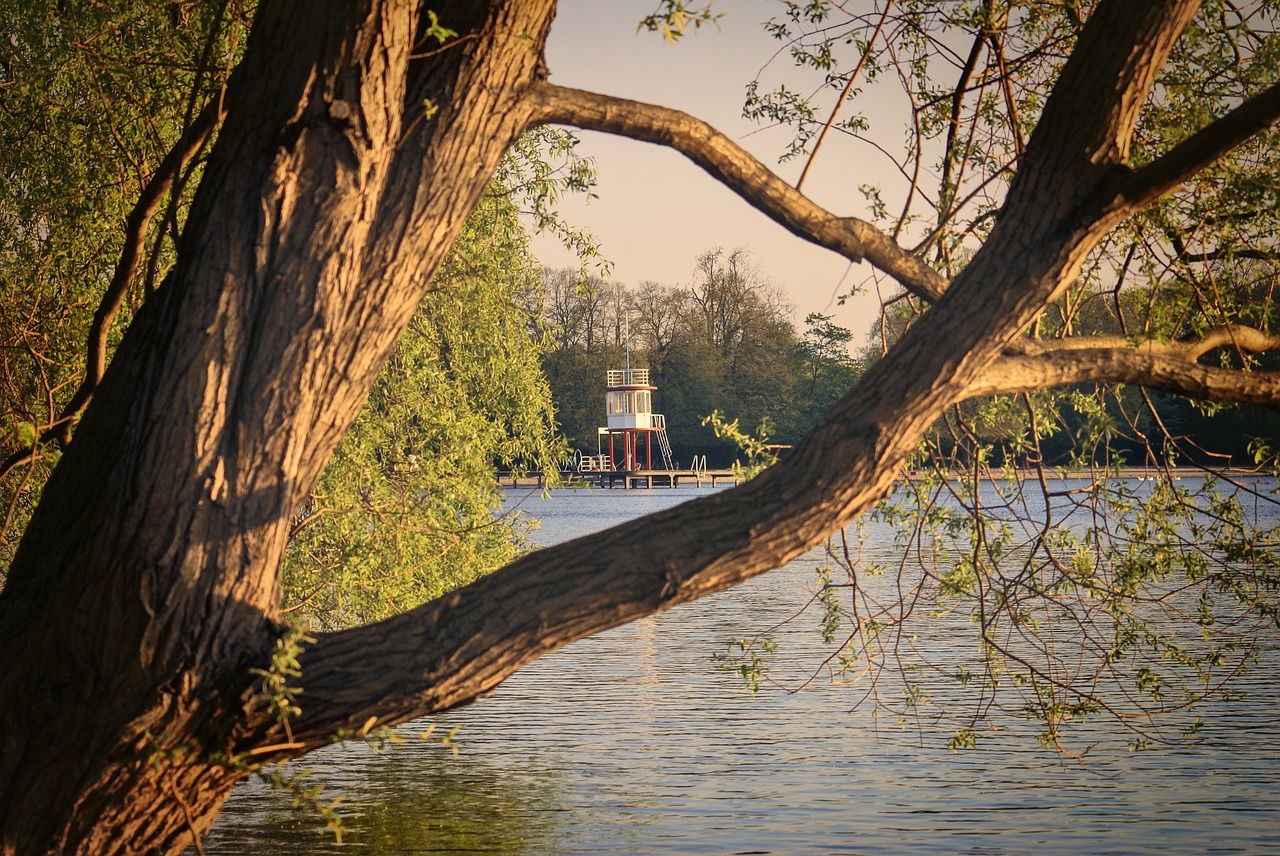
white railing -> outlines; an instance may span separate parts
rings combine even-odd
[[[649,386],[649,369],[628,369],[626,370],[606,370],[606,385],[610,387],[631,386]]]
[[[583,455],[578,463],[578,472],[607,472],[609,469],[609,464],[608,455],[601,454],[596,456]]]

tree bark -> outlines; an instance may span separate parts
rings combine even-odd
[[[1194,0],[1103,0],[1085,29],[1021,161],[1020,171],[989,241],[948,288],[925,276],[937,303],[786,460],[747,485],[614,530],[532,554],[480,582],[386,622],[323,636],[302,656],[302,714],[285,730],[267,711],[250,668],[263,668],[282,629],[278,613],[279,566],[289,521],[351,419],[436,267],[510,142],[530,124],[554,119],[608,125],[597,101],[543,86],[541,52],[555,4],[550,0],[432,3],[442,22],[462,34],[442,49],[423,42],[423,10],[408,0],[283,0],[263,5],[171,277],[129,330],[26,533],[0,602],[0,848],[5,854],[178,852],[208,825],[243,768],[228,758],[279,759],[303,753],[374,718],[386,725],[476,699],[526,662],[577,638],[734,585],[804,552],[885,494],[919,437],[943,409],[971,392],[1043,308],[1074,280],[1087,253],[1136,204],[1123,188],[1145,197],[1165,173],[1132,173],[1125,163],[1136,114],[1170,48],[1198,5]],[[797,209],[788,226],[828,244],[846,240],[783,193],[766,204]],[[680,144],[659,115],[607,130]],[[685,140],[692,153],[714,164],[725,152],[709,138]],[[655,545],[653,526],[669,534]]]

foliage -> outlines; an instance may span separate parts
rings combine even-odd
[[[717,438],[722,438],[734,444],[746,456],[746,462],[735,461],[733,469],[735,480],[742,481],[748,480],[765,468],[777,462],[776,447],[768,442],[770,438],[768,422],[762,423],[754,434],[748,434],[740,428],[737,420],[728,421],[717,411],[713,411],[702,423],[710,427]]]
[[[513,559],[525,546],[522,521],[495,519],[502,496],[493,476],[494,468],[554,472],[562,449],[552,436],[552,407],[522,303],[539,275],[508,189],[496,185],[474,213],[374,387],[362,413],[331,460],[294,525],[286,562],[286,611],[309,626],[326,629],[371,621],[392,615],[460,586]]]
[[[290,627],[276,640],[268,667],[264,669],[254,668],[249,672],[261,678],[260,695],[262,699],[273,712],[276,720],[281,724],[289,741],[293,740],[289,720],[302,712],[298,706],[298,696],[302,691],[295,681],[302,676],[298,658],[306,645],[314,643],[314,639],[295,627]]]
[[[251,7],[238,0],[204,4],[140,3],[125,0],[74,4],[7,0],[0,4],[0,281],[0,461],[34,445],[37,454],[0,482],[0,574],[5,569],[59,451],[56,444],[37,441],[58,419],[85,371],[85,335],[120,256],[125,220],[157,166],[207,100],[217,96],[241,50]],[[156,287],[173,258],[173,244],[201,166],[199,160],[189,165],[145,235],[150,257],[108,333],[113,344],[147,293]]]
[[[860,372],[859,364],[850,354],[849,346],[854,337],[852,331],[835,324],[832,316],[819,313],[809,313],[805,319],[806,330],[796,347],[804,379],[800,382],[801,393],[798,398],[803,408],[797,418],[797,433],[806,433],[842,397],[851,389]]]
[[[711,11],[712,4],[710,0],[704,5],[697,3],[689,3],[684,0],[662,0],[657,10],[652,14],[645,16],[641,21],[638,29],[660,33],[665,40],[673,44],[688,33],[691,28],[695,31],[708,24],[714,24],[722,16]]]
[[[1274,483],[1257,479],[1280,421],[1274,410],[1192,404],[1176,396],[1129,387],[1091,385],[972,400],[953,407],[923,439],[912,474],[864,523],[882,538],[895,537],[895,558],[862,556],[844,536],[829,545],[814,601],[825,641],[839,645],[826,662],[838,679],[870,684],[875,705],[903,717],[947,715],[955,718],[954,748],[972,748],[1001,709],[1027,715],[1044,743],[1070,753],[1068,730],[1087,743],[1091,721],[1106,712],[1131,731],[1135,748],[1184,735],[1161,732],[1158,717],[1224,691],[1274,637],[1278,588]],[[885,182],[862,187],[872,219],[946,276],[954,278],[987,238],[1049,90],[1089,10],[1074,3],[973,0],[908,2],[873,4],[791,3],[767,25],[793,66],[772,87],[763,76],[748,87],[745,114],[793,129],[784,158],[833,157],[817,147],[828,124],[846,158],[859,151],[885,163]],[[1273,130],[1259,135],[1111,234],[1088,259],[1077,283],[1040,317],[1030,335],[1046,344],[1104,335],[1126,342],[1186,343],[1237,324],[1274,336],[1280,222],[1276,218],[1280,136]],[[1243,4],[1207,2],[1182,38],[1141,118],[1132,156],[1136,166],[1149,162],[1280,77],[1280,4],[1261,0]],[[876,361],[930,308],[916,296],[883,293],[881,317],[862,358]],[[956,675],[934,674],[928,644],[914,642],[927,625],[935,635],[960,624],[975,630],[971,664]],[[906,145],[896,150],[861,107],[871,92],[908,112]],[[1230,343],[1209,353],[1208,360],[1232,368],[1275,369],[1275,358]],[[813,317],[801,353],[818,353],[827,337],[822,316]],[[798,68],[815,82],[808,95],[796,84]]]
[[[576,151],[578,137],[571,131],[541,126],[522,135],[511,148],[494,176],[490,192],[508,195],[539,232],[549,233],[576,254],[581,263],[580,274],[585,276],[589,264],[602,272],[607,272],[610,264],[599,256],[598,248],[590,231],[563,219],[555,207],[566,194],[577,194],[592,198],[597,175],[592,159],[579,156]]]

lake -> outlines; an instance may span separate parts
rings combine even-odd
[[[736,589],[578,642],[527,667],[479,703],[402,727],[407,742],[379,752],[362,745],[337,746],[300,760],[330,796],[341,794],[347,839],[339,846],[314,817],[295,815],[286,796],[257,781],[238,786],[204,844],[207,854],[314,853],[674,853],[689,854],[840,853],[1105,854],[1280,853],[1280,661],[1269,652],[1243,680],[1247,698],[1209,701],[1196,709],[1207,724],[1194,744],[1131,753],[1128,734],[1112,723],[1098,725],[1083,763],[1044,749],[1013,719],[981,738],[978,750],[952,753],[944,745],[952,726],[924,715],[905,720],[877,713],[861,688],[819,678],[791,692],[819,669],[824,652],[817,635],[818,618],[806,616],[771,631],[780,646],[767,681],[754,696],[736,673],[717,668],[713,658],[730,641],[775,628],[811,598],[820,555],[812,554]],[[534,540],[552,544],[690,499],[705,490],[556,491],[546,503],[535,493],[508,491],[508,498],[544,521]],[[963,622],[944,623],[929,645],[934,652],[963,647]],[[457,755],[416,738],[432,722],[438,735],[456,727]]]

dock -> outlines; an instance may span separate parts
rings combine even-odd
[[[661,469],[568,471],[560,474],[561,482],[567,487],[584,486],[613,489],[617,487],[624,489],[651,489],[656,487],[677,488],[682,485],[699,487],[718,487],[724,484],[737,484],[738,478],[733,469],[701,469]],[[545,473],[539,472],[529,472],[517,476],[507,471],[500,471],[496,474],[500,487],[544,487],[546,483]]]

